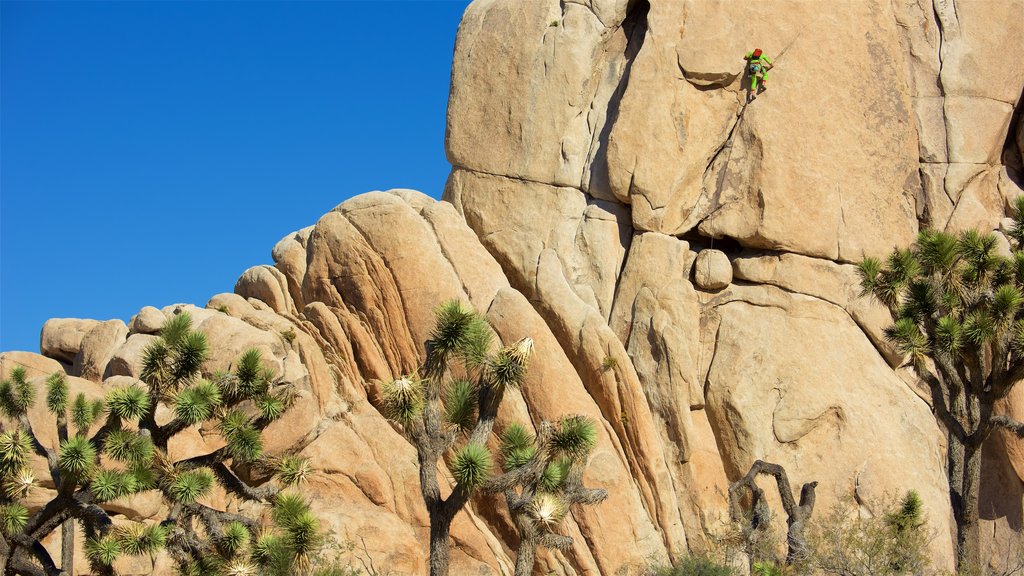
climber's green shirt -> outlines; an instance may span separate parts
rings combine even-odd
[[[754,57],[753,52],[749,52],[745,55],[745,59],[748,63],[748,69],[750,73],[751,81],[751,90],[755,90],[758,78],[762,79],[762,82],[767,80],[768,76],[768,71],[772,64],[772,60],[763,54],[758,57]]]

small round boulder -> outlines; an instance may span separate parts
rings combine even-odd
[[[724,288],[732,282],[733,274],[732,266],[727,256],[721,251],[710,249],[706,249],[699,252],[694,265],[695,273],[695,283],[699,288],[707,290],[719,290]]]

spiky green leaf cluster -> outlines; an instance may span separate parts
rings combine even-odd
[[[230,389],[230,395],[234,398],[249,400],[258,398],[266,394],[269,388],[269,384],[273,377],[272,372],[264,366],[261,353],[258,349],[250,348],[239,358],[235,371],[235,378]]]
[[[486,359],[493,340],[493,334],[485,319],[481,315],[456,300],[442,303],[435,311],[435,325],[427,342],[427,358],[424,368],[427,375],[437,377],[443,374],[452,359],[461,359],[467,367],[477,367],[482,365]]]
[[[28,510],[23,506],[15,502],[4,505],[0,505],[0,531],[9,536],[19,533],[24,529],[29,517]]]
[[[16,366],[11,370],[9,379],[0,380],[0,411],[9,418],[16,419],[26,414],[29,408],[33,405],[35,398],[35,387],[28,381],[26,369],[22,366]]]
[[[552,435],[552,447],[558,452],[574,460],[581,460],[588,455],[596,443],[596,430],[592,420],[584,416],[576,415],[562,418],[559,422]]]
[[[79,434],[85,434],[89,429],[99,418],[103,413],[105,409],[105,404],[103,400],[97,399],[91,401],[87,399],[84,393],[80,393],[76,395],[71,407],[71,420]]]
[[[559,458],[559,459],[549,462],[542,473],[539,484],[542,490],[550,493],[554,493],[561,490],[569,474],[573,462],[567,458]]]
[[[272,518],[275,525],[283,532],[279,535],[270,533],[260,535],[254,545],[252,553],[253,559],[262,564],[281,564],[283,558],[289,563],[296,562],[303,563],[308,561],[308,555],[318,548],[323,540],[319,522],[310,511],[308,502],[296,493],[283,493],[278,496],[272,510]]]
[[[34,476],[28,465],[28,456],[32,449],[32,443],[27,433],[19,429],[0,433],[0,481],[3,495],[12,500],[24,497],[35,482]]]
[[[915,490],[908,491],[900,502],[898,508],[886,514],[885,519],[887,524],[898,532],[906,532],[921,526],[925,523],[923,501]]]
[[[98,539],[87,539],[85,546],[86,557],[94,567],[111,566],[121,554],[121,547],[116,537],[111,534]]]
[[[239,462],[251,462],[255,461],[261,457],[263,449],[261,431],[250,424],[236,428],[231,434],[225,435],[227,442],[228,450],[232,458]]]
[[[518,423],[513,423],[504,429],[500,436],[500,449],[504,467],[507,471],[517,469],[527,464],[536,454],[536,447],[534,443],[534,437],[528,432],[524,426]]]
[[[68,403],[68,385],[63,373],[56,372],[47,379],[47,389],[46,402],[48,410],[55,415],[64,416],[66,412]]]
[[[58,458],[58,465],[62,473],[79,480],[89,478],[97,465],[97,451],[93,444],[86,438],[82,436],[74,436],[61,443]]]
[[[14,500],[26,497],[31,489],[35,484],[35,478],[31,469],[27,465],[21,468],[2,475],[2,495],[9,499]]]
[[[204,469],[195,469],[178,473],[172,480],[168,489],[175,501],[186,504],[190,504],[202,497],[208,492],[213,484],[213,477],[211,471]]]
[[[104,440],[104,453],[116,461],[128,464],[148,465],[152,461],[154,453],[154,447],[148,435],[133,430],[123,429],[118,429],[110,432]]]
[[[241,462],[251,462],[260,458],[262,454],[262,445],[261,430],[256,427],[252,419],[239,410],[233,409],[224,414],[219,423],[220,430],[228,445],[228,450],[232,457]]]
[[[422,412],[424,405],[424,396],[423,383],[414,376],[404,376],[383,384],[382,392],[384,408],[388,418],[406,426],[417,418]]]
[[[19,429],[4,432],[0,432],[0,474],[3,474],[20,469],[24,464],[28,455],[32,450],[32,443],[30,438],[27,433]]]
[[[457,379],[449,384],[445,392],[444,402],[445,414],[445,420],[454,427],[467,432],[474,426],[476,419],[475,415],[477,391],[472,382],[464,379]]]
[[[131,556],[154,555],[165,547],[168,533],[168,529],[160,524],[149,524],[134,523],[118,527],[114,533],[114,537],[120,549],[123,553]]]
[[[310,469],[309,460],[295,456],[285,456],[281,460],[278,466],[277,471],[278,478],[284,485],[289,486],[304,482],[310,473]]]
[[[502,389],[519,387],[524,382],[529,360],[532,353],[533,341],[529,338],[525,338],[504,348],[487,361],[488,379],[492,386],[498,389]]]
[[[238,522],[230,522],[225,527],[224,532],[218,543],[219,547],[225,551],[230,556],[236,554],[248,544],[250,537],[249,529],[244,525]]]
[[[159,338],[148,345],[143,351],[141,379],[152,387],[154,393],[161,398],[166,394],[175,393],[180,388],[193,382],[209,354],[209,347],[206,335],[201,332],[192,330],[192,320],[188,313],[183,312],[168,319],[161,330]]]
[[[105,502],[117,499],[131,494],[136,491],[136,486],[135,477],[129,472],[114,470],[101,469],[96,472],[93,477],[90,485],[93,494],[96,498],[98,502]]]
[[[189,425],[197,424],[210,418],[214,412],[221,404],[221,396],[220,389],[214,384],[206,380],[200,380],[193,385],[180,390],[174,399],[174,410],[175,416]]]
[[[124,420],[133,421],[142,418],[149,410],[151,400],[148,391],[138,385],[131,385],[112,390],[107,394],[106,405],[110,413]]]
[[[451,466],[451,472],[458,483],[471,491],[481,487],[487,479],[493,466],[492,455],[484,445],[477,443],[469,443],[457,451]]]

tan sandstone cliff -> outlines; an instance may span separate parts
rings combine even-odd
[[[13,351],[0,355],[1,370],[25,364],[34,378],[65,369],[74,385],[93,394],[139,373],[138,354],[168,316],[188,309],[216,353],[208,368],[223,369],[247,346],[259,347],[281,377],[301,390],[298,405],[264,435],[268,448],[311,457],[314,506],[340,538],[364,542],[375,563],[402,573],[424,573],[428,520],[417,489],[415,452],[380,414],[375,379],[389,379],[417,367],[436,303],[458,297],[484,311],[504,343],[529,335],[538,343],[527,384],[502,406],[502,421],[538,422],[568,413],[586,413],[601,422],[586,482],[610,491],[604,504],[575,511],[563,527],[577,542],[571,553],[540,553],[536,574],[616,574],[699,547],[725,515],[725,489],[759,457],[785,464],[794,483],[819,480],[819,507],[854,495],[867,504],[914,487],[926,502],[936,558],[948,566],[952,554],[943,442],[920,386],[880,335],[889,315],[859,293],[852,262],[910,243],[920,228],[1001,230],[1008,201],[1023,192],[1024,0],[939,0],[761,1],[753,19],[748,2],[697,0],[476,0],[464,15],[455,48],[446,147],[453,168],[442,203],[414,191],[373,192],[346,201],[311,226],[285,237],[273,248],[274,265],[245,270],[232,293],[214,296],[204,307],[145,308],[129,322],[53,319],[42,328],[41,355]],[[1000,551],[1022,530],[1024,442],[997,436],[988,445],[981,509],[987,550]],[[480,497],[455,521],[453,573],[508,574],[516,533],[496,498]],[[767,91],[744,108],[742,55],[758,45],[777,60]],[[111,506],[128,519],[154,518],[162,504],[139,497]],[[177,447],[184,452],[211,450],[198,426]],[[1002,408],[1024,417],[1024,388]],[[147,574],[154,566],[142,561],[126,571]]]

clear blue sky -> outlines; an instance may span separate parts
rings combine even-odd
[[[40,327],[49,317],[128,318],[145,305],[163,306],[181,301],[203,305],[212,294],[231,291],[238,276],[250,266],[272,262],[269,251],[283,235],[308,225],[348,197],[370,190],[408,186],[439,198],[449,169],[442,146],[452,53],[458,22],[468,2],[18,2],[3,1],[0,12],[0,350],[38,350]]]

